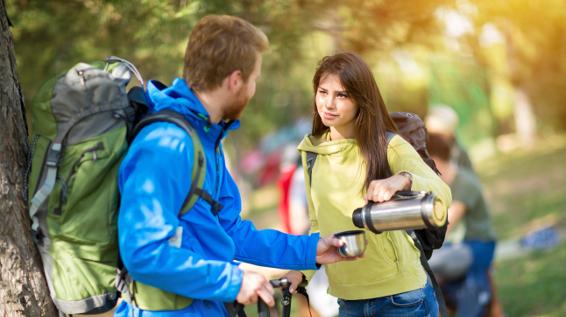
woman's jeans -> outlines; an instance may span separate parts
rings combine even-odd
[[[438,317],[438,305],[433,287],[428,281],[423,288],[394,295],[377,298],[362,300],[347,300],[339,299],[339,317],[391,317],[395,316],[418,317]]]

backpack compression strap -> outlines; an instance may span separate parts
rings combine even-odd
[[[34,195],[31,201],[29,213],[32,223],[31,229],[32,227],[33,238],[38,241],[41,240],[39,228],[39,221],[36,216],[39,209],[47,199],[54,187],[57,175],[58,165],[62,150],[62,143],[57,142],[50,145],[47,152],[44,165],[46,169],[46,174],[44,182]]]
[[[172,123],[181,128],[191,136],[196,160],[192,170],[192,182],[188,193],[184,201],[183,206],[179,213],[179,216],[186,214],[195,204],[199,197],[209,204],[214,215],[218,214],[223,206],[211,196],[208,192],[203,189],[205,179],[206,163],[206,159],[200,138],[197,133],[188,121],[180,113],[170,110],[164,110],[149,115],[143,118],[136,126],[132,134],[134,136],[145,127],[151,123],[160,122],[167,122]]]

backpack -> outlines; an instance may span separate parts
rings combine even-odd
[[[412,145],[423,160],[430,168],[438,174],[440,174],[434,162],[430,156],[427,149],[427,132],[424,123],[420,117],[414,113],[404,112],[393,112],[390,115],[398,129],[399,135]],[[415,230],[414,231],[426,259],[430,259],[434,250],[440,248],[444,241],[448,224],[448,220],[443,226],[436,228],[430,228]]]
[[[142,87],[134,87],[127,92],[127,86],[132,75],[136,76],[143,87],[143,80],[135,67],[127,61],[116,57],[108,57],[106,61],[89,64],[79,63],[64,73],[45,82],[36,94],[31,107],[32,118],[30,139],[31,157],[28,178],[29,213],[32,221],[32,234],[41,256],[51,297],[62,314],[94,314],[106,312],[116,305],[119,294],[117,287],[117,270],[120,266],[117,236],[117,215],[119,207],[119,192],[117,184],[118,168],[136,132],[155,121],[167,121],[179,126],[192,136],[195,155],[199,157],[198,164],[194,164],[192,174],[194,180],[180,214],[187,212],[201,195],[206,169],[205,157],[198,135],[181,115],[174,112],[162,112],[146,115],[145,93]]]
[[[428,263],[428,259],[432,256],[433,250],[440,248],[444,241],[448,225],[448,219],[442,227],[428,227],[424,229],[414,230],[406,230],[411,237],[414,243],[420,251],[420,261],[427,274],[429,279],[432,283],[439,306],[439,315],[443,317],[449,317],[448,312],[443,293]],[[434,161],[428,153],[427,144],[428,137],[425,125],[421,118],[417,114],[406,112],[393,112],[390,115],[397,127],[399,133],[406,141],[412,145],[423,160],[435,173],[440,174]]]

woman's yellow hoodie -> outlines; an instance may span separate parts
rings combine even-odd
[[[320,137],[306,136],[297,148],[301,152],[304,168],[306,164],[306,152],[316,152],[317,156],[312,172],[311,182],[306,168],[305,173],[311,232],[320,232],[322,237],[341,231],[357,229],[352,222],[352,213],[356,208],[364,206],[366,168],[364,159],[355,140],[349,139],[330,141],[327,133]],[[427,277],[419,259],[419,251],[408,234],[401,230],[375,234],[365,229],[368,245],[363,258],[352,261],[345,261],[325,266],[329,281],[329,293],[339,298],[350,300],[376,298],[404,292],[424,287]],[[446,208],[451,202],[450,188],[422,160],[413,147],[397,134],[389,142],[387,152],[388,163],[393,175],[402,171],[410,172],[413,176],[412,191],[432,191]],[[305,274],[309,279],[313,272],[306,271]],[[444,218],[448,215],[444,208]]]

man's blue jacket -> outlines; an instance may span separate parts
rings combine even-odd
[[[119,174],[119,186],[121,194],[121,203],[118,220],[119,247],[122,260],[133,279],[195,300],[187,309],[176,311],[142,311],[123,301],[117,309],[116,316],[131,316],[132,312],[139,316],[222,316],[226,314],[223,303],[235,300],[241,286],[243,274],[235,260],[265,266],[298,270],[305,269],[315,269],[316,246],[319,238],[318,234],[307,236],[290,236],[274,230],[257,230],[251,222],[240,219],[241,199],[237,186],[226,168],[221,141],[228,131],[238,127],[240,122],[211,124],[206,110],[193,92],[182,79],[176,79],[170,87],[163,88],[150,81],[147,88],[152,112],[169,109],[179,112],[190,122],[199,135],[206,158],[206,178],[203,188],[224,206],[217,216],[212,213],[209,204],[200,198],[193,208],[179,219],[178,214],[189,190],[194,156],[191,137],[181,128],[171,123],[159,122],[143,128],[132,143],[120,167]],[[169,240],[182,230],[180,246],[171,244]]]

